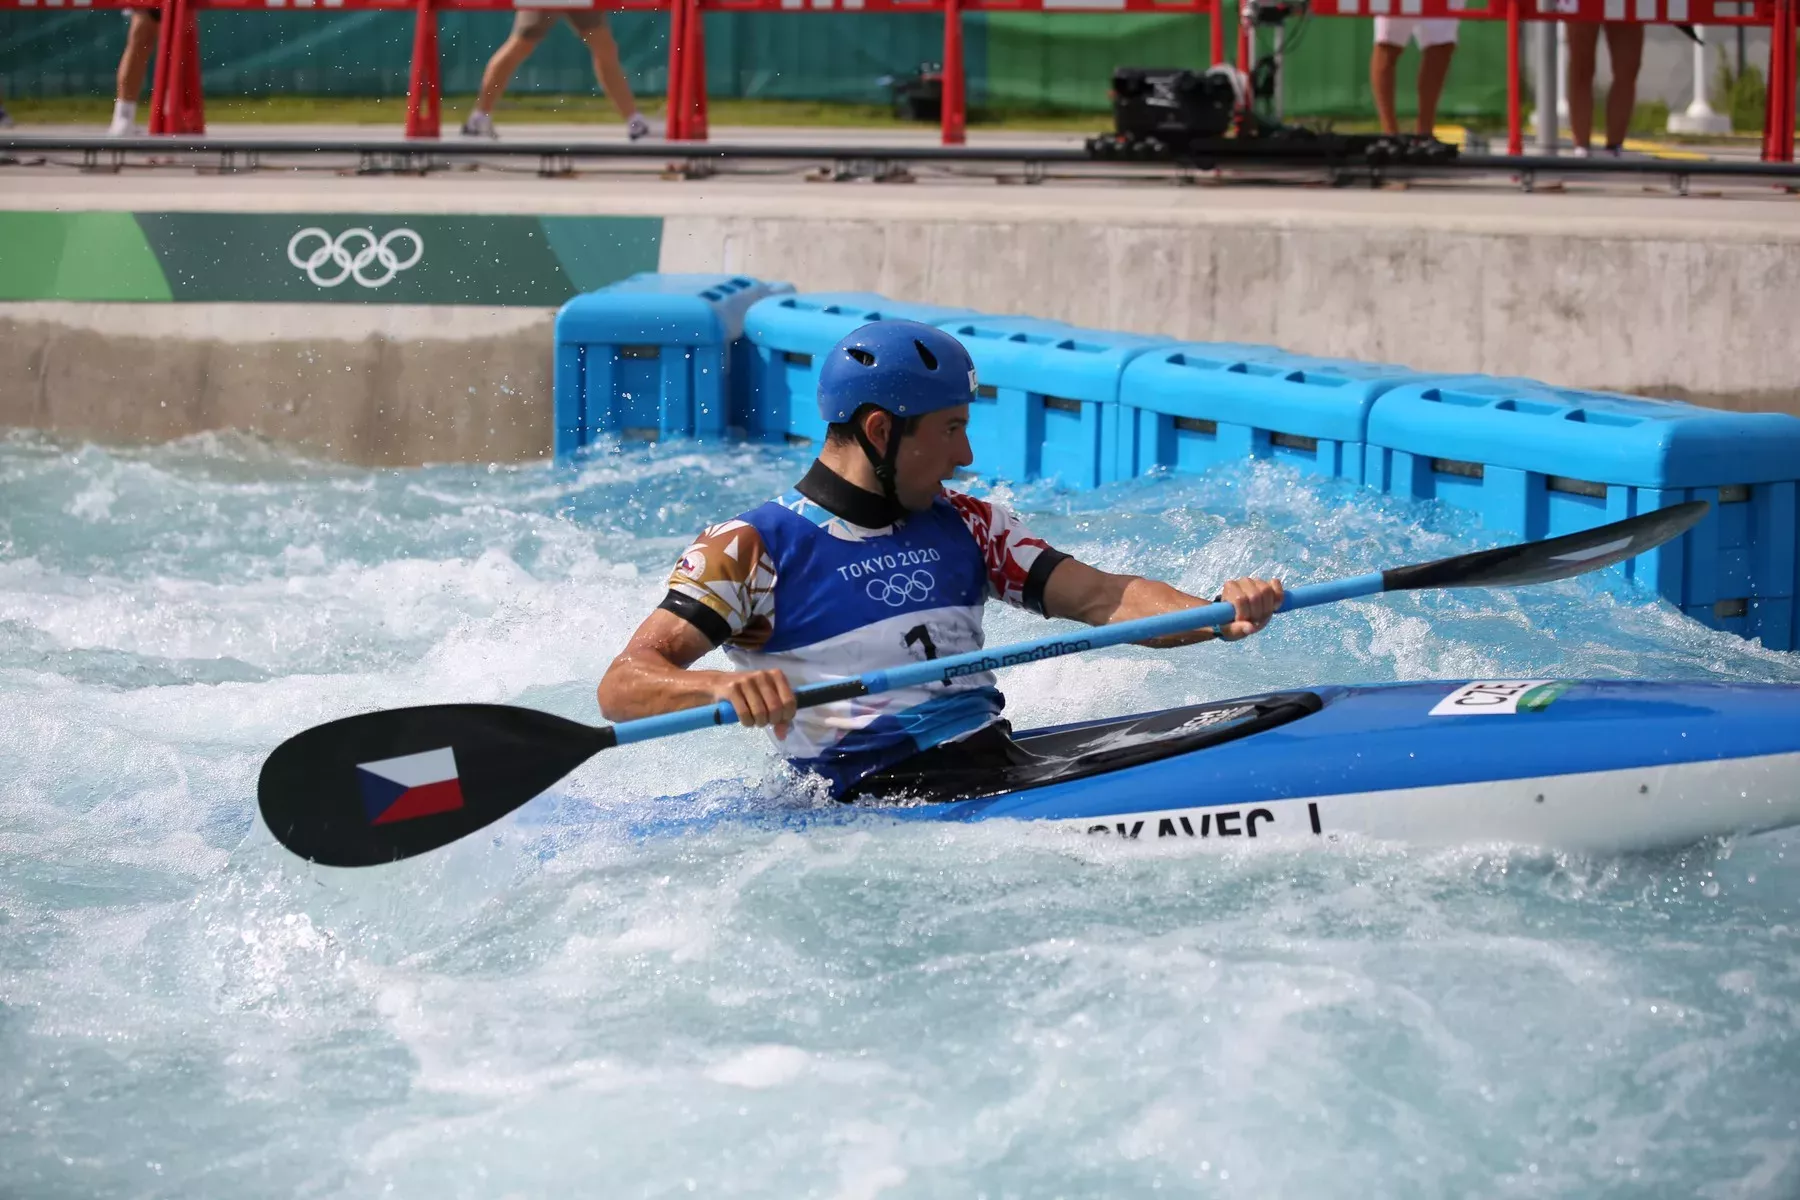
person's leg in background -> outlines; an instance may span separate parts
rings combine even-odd
[[[520,9],[517,13],[511,34],[491,58],[484,71],[481,89],[471,114],[462,127],[463,135],[492,138],[496,136],[492,121],[492,113],[513,75],[530,56],[556,21],[558,15],[547,10]]]
[[[1627,135],[1636,99],[1636,87],[1645,41],[1645,27],[1639,23],[1606,23],[1604,29],[1612,75],[1606,114],[1606,148],[1615,155],[1619,152]]]
[[[1458,22],[1454,19],[1439,18],[1421,21],[1418,35],[1421,52],[1421,60],[1417,77],[1418,109],[1417,131],[1420,136],[1434,137],[1436,114],[1456,46]]]
[[[1593,108],[1593,89],[1600,25],[1593,22],[1567,22],[1567,77],[1565,81],[1572,139],[1576,155],[1583,156],[1590,152]]]
[[[627,123],[628,135],[634,141],[652,134],[651,124],[639,113],[635,98],[622,66],[616,42],[611,34],[604,14],[599,12],[569,12],[568,16],[572,25],[590,51],[597,78],[603,90]]]
[[[160,16],[157,10],[133,9],[129,13],[127,41],[119,62],[116,79],[116,96],[112,119],[108,130],[109,136],[127,136],[132,133],[138,100],[150,62],[156,49],[160,27]]]
[[[1371,84],[1382,134],[1392,136],[1398,134],[1396,107],[1397,65],[1407,43],[1412,39],[1415,22],[1407,19],[1377,16],[1374,23],[1374,43],[1370,66]]]

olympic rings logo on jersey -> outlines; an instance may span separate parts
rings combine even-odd
[[[935,587],[935,578],[928,570],[920,569],[910,572],[899,572],[885,578],[872,579],[866,586],[866,593],[872,599],[892,607],[900,607],[909,602],[920,602],[929,599]]]
[[[321,288],[333,288],[352,278],[363,288],[375,289],[385,286],[401,273],[419,262],[424,251],[421,235],[407,228],[394,228],[378,238],[370,229],[358,227],[347,229],[334,238],[323,228],[307,227],[296,232],[287,245],[287,255],[292,265],[305,271],[312,283]],[[411,242],[410,254],[402,260],[393,250],[396,240]],[[316,238],[317,245],[303,256],[300,252],[301,243]]]

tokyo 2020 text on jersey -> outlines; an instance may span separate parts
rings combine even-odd
[[[689,547],[672,573],[663,607],[693,623],[741,670],[782,669],[796,688],[916,661],[979,649],[984,645],[982,610],[989,597],[1042,613],[1044,582],[1066,556],[1028,532],[1010,508],[945,489],[926,512],[895,514],[887,501],[852,485],[817,462],[794,490],[732,520],[710,527]],[[822,774],[839,794],[859,779],[931,747],[966,736],[997,721],[1005,703],[990,672],[801,710],[780,749],[796,767]]]

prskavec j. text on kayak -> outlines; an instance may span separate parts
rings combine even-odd
[[[1505,841],[1587,853],[1647,849],[1800,823],[1800,687],[1775,684],[1536,680],[1319,687],[1024,733],[1018,739],[1042,758],[1003,779],[960,781],[965,798],[897,810],[904,819],[1049,821],[1097,837],[1137,841],[1205,841],[1220,844],[1318,839],[1347,834],[1426,845]]]

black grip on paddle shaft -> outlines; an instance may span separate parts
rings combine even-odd
[[[852,678],[828,684],[816,684],[797,690],[796,699],[800,708],[808,708],[855,698],[868,694],[868,686],[859,678]]]
[[[541,711],[501,705],[454,704],[381,711],[348,717],[309,729],[282,743],[266,760],[257,785],[264,822],[281,843],[300,856],[328,866],[369,866],[423,853],[467,835],[525,804],[599,751],[616,744],[611,727],[596,728]]]

